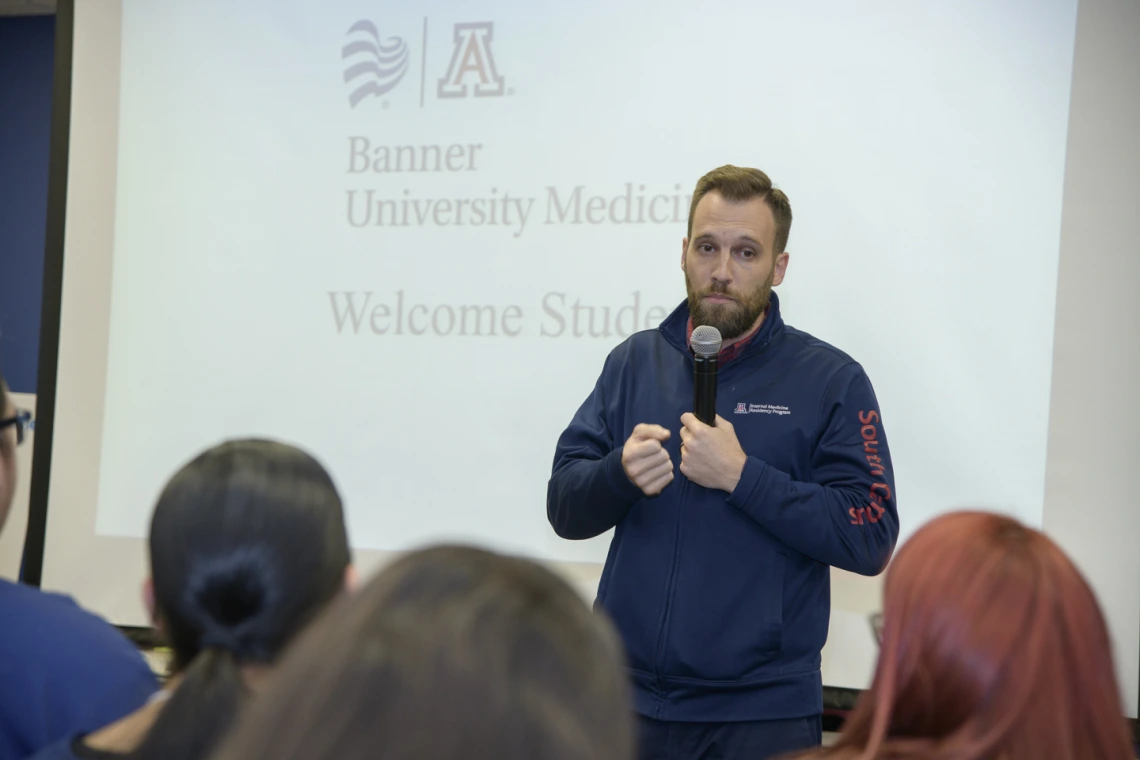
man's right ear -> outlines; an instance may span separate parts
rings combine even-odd
[[[683,271],[685,270],[686,262],[686,256],[688,244],[688,238],[684,238],[682,241],[682,247],[681,266]]]

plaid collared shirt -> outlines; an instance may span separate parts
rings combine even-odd
[[[718,364],[722,365],[727,363],[738,356],[744,349],[756,334],[760,328],[758,326],[745,336],[733,343],[721,349],[718,355]],[[686,342],[690,347],[691,352],[691,337],[694,327],[691,316],[688,318],[686,330]]]

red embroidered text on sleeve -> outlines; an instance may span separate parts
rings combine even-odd
[[[885,481],[885,467],[882,459],[878,454],[878,431],[874,423],[879,421],[878,411],[865,412],[861,410],[858,414],[859,421],[862,423],[861,432],[864,454],[869,466],[870,474],[877,479],[870,487],[868,506],[849,509],[852,525],[862,525],[868,522],[877,523],[885,512],[884,501],[891,499],[891,488]]]

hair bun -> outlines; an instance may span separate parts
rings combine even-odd
[[[231,630],[216,626],[204,632],[199,641],[200,650],[215,649],[225,650],[236,656],[240,653],[241,646],[238,636]]]

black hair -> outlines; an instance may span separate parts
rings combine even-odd
[[[342,590],[350,554],[341,499],[328,473],[312,456],[292,446],[264,440],[234,440],[209,449],[186,465],[169,481],[158,500],[151,523],[149,543],[156,617],[174,653],[176,671],[182,672],[182,681],[133,755],[138,760],[200,760],[208,755],[234,720],[246,697],[241,665],[272,662],[290,640]]]

